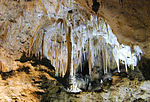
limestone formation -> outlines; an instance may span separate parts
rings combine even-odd
[[[2,83],[0,86],[2,89],[6,89],[5,86],[9,89],[13,86],[12,91],[15,92],[15,87],[11,84],[18,85],[21,92],[17,90],[15,95],[7,90],[1,91],[1,96],[6,96],[5,98],[0,97],[0,101],[23,101],[26,96],[30,96],[36,99],[34,100],[25,98],[28,101],[38,101],[40,100],[45,101],[54,100],[51,91],[50,87],[57,87],[57,92],[54,88],[53,92],[63,94],[62,89],[68,92],[76,93],[83,91],[101,91],[100,96],[95,93],[93,94],[100,98],[95,98],[104,101],[128,101],[149,100],[149,81],[140,82],[135,79],[137,78],[140,80],[149,80],[149,64],[150,52],[149,48],[150,42],[149,38],[150,32],[150,20],[149,18],[150,14],[149,9],[150,1],[146,0],[79,0],[0,0],[0,80]],[[89,93],[87,94],[88,98],[83,93],[82,101],[86,101],[90,97]],[[56,84],[58,81],[65,86],[57,86]],[[42,91],[38,89],[36,85],[37,83],[41,85],[40,87]],[[27,77],[27,81],[22,82],[21,78],[25,79]],[[134,83],[126,78],[134,79]],[[29,88],[23,88],[28,83]],[[41,96],[38,100],[36,95]],[[75,100],[72,96],[70,101]],[[66,93],[64,97],[69,97]],[[23,91],[25,89],[25,97]],[[74,97],[81,97],[80,95]],[[23,87],[19,84],[23,84]],[[7,93],[11,94],[7,96]],[[51,85],[53,83],[55,86]],[[132,98],[128,100],[131,96]],[[35,92],[35,94],[31,94]],[[50,96],[46,95],[50,94]]]

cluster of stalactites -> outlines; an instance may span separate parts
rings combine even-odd
[[[51,62],[51,64],[55,67],[56,71],[56,76],[64,77],[66,72],[68,68],[70,68],[69,72],[70,76],[74,76],[76,68],[80,65],[81,66],[82,66],[82,62],[85,57],[87,58],[89,66],[89,72],[91,75],[91,71],[94,66],[102,68],[105,74],[109,72],[111,68],[115,68],[117,65],[118,71],[119,73],[120,71],[119,65],[120,61],[125,65],[126,71],[128,71],[128,68],[132,67],[134,70],[134,68],[137,64],[138,60],[140,60],[140,56],[142,52],[138,46],[134,47],[135,52],[131,54],[131,48],[128,46],[121,44],[121,46],[118,42],[116,37],[112,32],[111,28],[107,25],[105,21],[99,17],[93,16],[92,15],[88,21],[87,17],[85,15],[77,10],[76,11],[72,11],[73,13],[68,15],[67,13],[66,15],[66,8],[62,7],[60,6],[62,12],[64,8],[64,13],[63,15],[61,11],[59,15],[52,24],[45,27],[41,27],[41,28],[33,37],[29,48],[29,52],[33,52],[31,53],[34,54],[38,57],[40,56],[44,56],[48,58]],[[68,11],[70,8],[67,9]],[[80,68],[83,70],[85,69]],[[75,16],[70,16],[73,15]]]

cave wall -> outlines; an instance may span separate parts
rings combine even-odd
[[[6,72],[5,71],[15,70],[17,67],[18,66],[16,61],[14,60],[20,59],[20,58],[22,55],[22,53],[27,52],[28,47],[29,49],[29,44],[33,35],[37,32],[42,25],[47,24],[45,23],[49,21],[49,18],[47,17],[47,13],[46,9],[41,1],[42,0],[0,0],[0,60],[1,64],[0,71]],[[55,5],[51,5],[53,9]],[[41,15],[45,15],[46,16],[41,16]]]

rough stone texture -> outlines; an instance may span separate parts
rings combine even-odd
[[[41,83],[46,81],[47,82],[56,80],[50,76],[47,72],[50,72],[50,69],[45,69],[45,67],[43,66],[37,66],[35,67],[30,64],[32,62],[27,62],[25,63],[19,63],[19,69],[18,69],[15,71],[5,72],[1,72],[0,75],[0,101],[3,102],[40,102],[40,95],[46,91],[41,88],[41,87],[45,87],[42,85],[42,86],[40,85]],[[48,80],[44,80],[43,77],[47,79]],[[41,70],[42,69],[44,70]]]
[[[32,36],[38,31],[39,27],[47,22],[47,18],[46,16],[42,16],[42,18],[39,14],[41,13],[46,14],[45,8],[44,7],[40,0],[39,1],[31,0],[33,1],[19,0],[1,0],[0,3],[0,53],[0,64],[3,63],[2,67],[3,66],[6,66],[5,69],[6,67],[5,71],[8,71],[16,69],[17,64],[14,62],[15,60],[20,58],[23,52],[27,52],[28,47]]]

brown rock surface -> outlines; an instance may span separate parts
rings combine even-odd
[[[25,63],[19,63],[19,69],[18,69],[15,71],[5,72],[1,72],[0,77],[0,101],[3,102],[36,102],[40,102],[40,96],[38,96],[38,93],[44,93],[44,90],[40,86],[40,82],[46,82],[40,77],[44,77],[48,79],[46,80],[52,81],[56,80],[50,76],[49,75],[49,74],[43,71],[40,71],[40,69],[47,70],[47,72],[51,70],[47,69],[45,69],[44,66],[37,66],[35,67],[33,66],[28,62]]]

